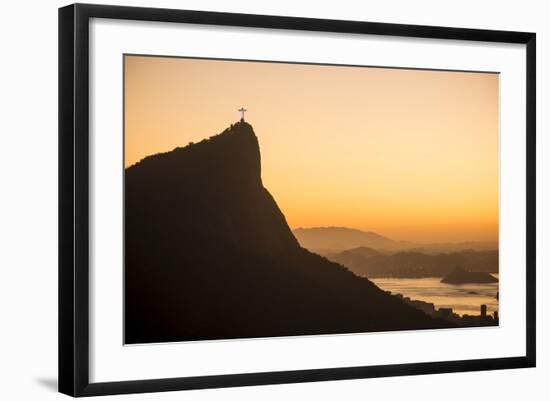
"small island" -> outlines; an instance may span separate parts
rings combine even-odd
[[[467,271],[461,267],[457,267],[450,273],[444,277],[441,281],[442,283],[453,284],[461,284],[476,283],[480,284],[485,283],[493,283],[498,282],[498,279],[488,273],[482,272],[475,272]]]

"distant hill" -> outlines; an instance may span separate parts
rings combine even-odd
[[[499,249],[498,242],[483,242],[471,241],[469,242],[459,242],[437,243],[417,244],[412,248],[406,248],[409,250],[414,251],[418,251],[426,253],[446,253],[466,251],[494,251]]]
[[[366,247],[387,252],[412,251],[416,251],[427,254],[455,252],[469,250],[494,250],[498,249],[498,243],[494,242],[482,242],[432,243],[418,243],[407,241],[398,241],[381,235],[374,232],[367,232],[351,228],[341,227],[314,227],[312,228],[298,228],[293,230],[294,234],[301,246],[319,254],[326,255],[360,247]]]
[[[357,248],[351,249],[346,251],[340,252],[339,255],[351,255],[363,258],[369,258],[388,255],[386,252],[366,247],[359,247]]]
[[[443,278],[441,281],[443,283],[461,285],[459,284],[475,283],[479,284],[484,283],[495,283],[499,281],[489,273],[481,272],[475,272],[467,271],[463,268],[457,267]]]
[[[372,258],[383,257],[386,255],[379,251],[366,247],[359,247],[353,249],[335,253],[329,253],[325,255],[326,258],[332,261],[340,264],[348,268],[352,271],[361,276],[365,276],[364,267],[368,266],[368,260]]]
[[[388,249],[392,250],[400,247],[399,243],[395,241],[373,232],[365,232],[360,230],[343,227],[316,227],[314,228],[299,228],[292,230],[295,236],[303,247],[313,251],[320,251],[324,254],[328,252],[335,252],[353,248],[363,247],[367,247],[375,249]]]
[[[368,280],[357,276],[342,266],[300,247],[275,201],[262,183],[259,144],[251,125],[241,121],[210,139],[165,153],[150,156],[125,170],[125,343],[137,343],[343,333],[451,327],[455,325],[429,316],[381,290]]]
[[[388,255],[369,248],[361,247],[345,251],[326,255],[329,260],[342,264],[360,276],[375,277],[397,277],[401,278],[444,277],[456,268],[461,268],[473,272],[499,273],[499,260],[498,251],[464,251],[451,253],[433,254],[427,254],[416,251],[406,251]]]

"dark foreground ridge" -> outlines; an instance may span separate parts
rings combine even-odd
[[[360,278],[341,266],[300,247],[275,201],[262,184],[258,141],[251,126],[245,122],[239,122],[210,139],[165,153],[148,157],[125,171],[125,343],[135,343],[283,336],[455,327],[451,322],[433,318],[381,290],[366,278]]]

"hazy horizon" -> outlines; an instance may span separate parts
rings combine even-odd
[[[423,243],[461,242],[498,242],[498,114],[499,74],[251,62],[135,56],[125,56],[125,167],[149,155],[167,151],[217,134],[239,119],[238,107],[245,106],[248,110],[245,119],[253,126],[260,143],[263,184],[272,194],[292,229],[335,226],[370,231],[395,240]]]

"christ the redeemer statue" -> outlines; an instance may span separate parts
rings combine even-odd
[[[237,110],[241,113],[241,117],[240,121],[243,122],[244,122],[244,115],[247,110],[243,107],[241,107],[241,108]]]

